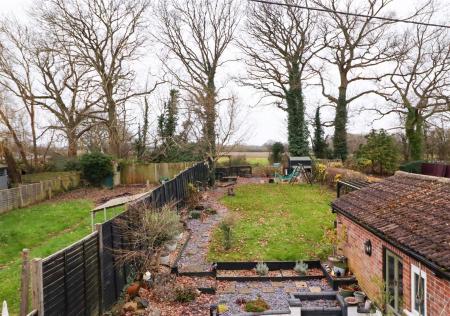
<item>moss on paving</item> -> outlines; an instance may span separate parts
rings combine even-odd
[[[236,190],[236,196],[222,198],[221,202],[227,206],[232,214],[238,218],[233,228],[233,247],[227,251],[223,249],[221,232],[219,228],[214,231],[213,238],[207,259],[214,261],[278,260],[292,260],[322,258],[328,254],[331,248],[328,242],[324,239],[325,231],[332,228],[335,217],[330,210],[330,204],[335,194],[326,188],[317,185],[297,184],[293,185],[285,184],[272,184],[254,185],[240,185]]]

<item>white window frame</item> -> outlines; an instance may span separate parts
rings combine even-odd
[[[426,316],[427,314],[427,278],[426,271],[412,264],[411,265],[411,307],[412,315],[421,316]],[[415,309],[415,288],[414,284],[415,280],[415,275],[417,275],[423,278],[424,282],[424,310],[422,315],[417,311]]]

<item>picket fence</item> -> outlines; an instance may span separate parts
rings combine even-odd
[[[28,184],[23,184],[15,188],[0,190],[0,214],[4,213],[16,208],[21,208],[51,198],[54,194],[72,189],[78,187],[80,184],[80,176],[77,172],[66,176],[60,176],[56,178]]]

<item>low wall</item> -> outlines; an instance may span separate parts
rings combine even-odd
[[[182,162],[178,163],[136,163],[123,165],[121,168],[121,184],[145,184],[147,181],[151,183],[158,183],[161,177],[165,177],[172,178],[182,171],[190,167],[196,163],[194,162]]]

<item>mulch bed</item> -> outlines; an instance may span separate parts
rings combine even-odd
[[[117,186],[112,189],[100,188],[95,188],[91,187],[75,189],[68,192],[62,193],[54,197],[49,201],[63,201],[79,199],[87,199],[92,201],[97,206],[102,204],[114,198],[133,195],[153,190],[152,187],[147,188],[145,185],[120,185],[122,186]]]

